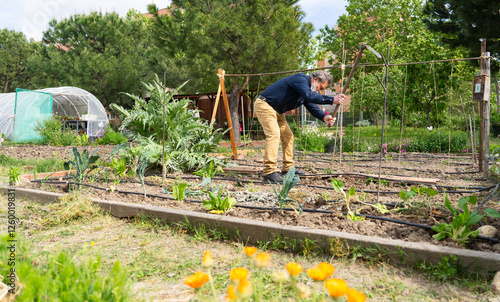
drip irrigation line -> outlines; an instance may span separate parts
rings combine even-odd
[[[478,204],[477,211],[481,210],[480,209],[486,201],[487,201],[495,194],[498,189],[500,185],[500,183],[496,185],[494,190],[481,202]]]
[[[435,187],[444,188],[460,188],[467,189],[470,191],[465,191],[451,190],[445,192],[447,193],[476,193],[484,191],[492,188],[498,185],[494,185],[483,187],[456,187],[441,185],[434,184]],[[235,182],[268,184],[270,183],[265,181],[238,179],[219,177],[215,177],[211,180],[219,180]],[[312,185],[302,184],[297,185],[330,190],[334,189],[330,187]],[[348,175],[343,173],[337,174],[310,174],[310,176],[327,176]],[[197,176],[185,176],[179,178],[184,179],[196,179],[201,180],[204,178]],[[55,181],[51,182],[44,181],[45,183],[60,184],[68,184],[73,182],[62,181],[60,182]],[[141,182],[132,180],[122,180],[119,182],[128,183],[133,183],[142,184]],[[399,194],[400,191],[384,191],[383,194]],[[155,186],[159,186],[159,184],[149,182],[145,182],[144,185]],[[429,186],[429,184],[416,182],[404,182],[407,183],[412,183],[425,186]],[[93,187],[91,184],[78,184],[84,186]],[[40,179],[31,181],[32,182],[41,182],[44,180]],[[374,191],[366,190],[362,192],[369,193],[374,193]],[[178,177],[169,176],[165,177],[171,179],[175,179]],[[153,174],[146,174],[152,176],[157,176],[159,175]],[[69,179],[72,177],[63,177],[63,179]],[[98,178],[96,179],[106,180],[102,178]],[[443,193],[443,191],[438,191],[439,193]],[[95,188],[103,189],[99,187]]]
[[[426,229],[432,230],[431,226],[404,221],[396,219],[372,215],[364,214],[353,214],[356,216],[360,216],[371,219],[384,221]],[[145,196],[157,198],[161,199],[176,200],[175,198],[171,197],[147,193],[135,192],[129,191],[115,190],[115,192],[123,194],[128,194]],[[290,209],[286,208],[282,209],[278,207],[260,207],[244,205],[240,205],[236,204],[234,207],[236,207],[257,210],[262,210],[271,211],[278,210],[295,211],[294,209]],[[80,185],[89,187],[100,190],[110,191],[110,189],[87,184],[64,181],[56,181],[52,182],[46,182],[44,183],[57,184],[67,184]],[[333,214],[338,213],[331,211],[326,210],[308,209],[303,209],[302,212],[314,213]],[[481,236],[477,236],[476,239],[480,239],[498,243],[500,242],[498,239]],[[186,201],[197,203],[202,203],[202,201],[190,199],[183,199]],[[483,203],[487,200],[493,195],[500,184],[498,184],[493,192],[486,200],[481,203]],[[349,214],[346,212],[339,212],[346,217]],[[31,182],[41,182],[44,180],[35,180]]]

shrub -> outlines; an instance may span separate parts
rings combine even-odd
[[[457,153],[463,152],[468,142],[466,133],[461,131],[452,131],[451,134],[446,131],[435,131],[426,136],[422,137],[418,141],[420,152],[448,152],[448,148],[450,152]]]
[[[450,148],[450,152],[457,153],[468,152],[467,148],[468,138],[466,133],[461,131],[454,131],[450,133],[446,131],[436,131],[415,139],[407,139],[402,141],[400,149],[399,145],[400,145],[399,141],[394,140],[388,143],[384,143],[382,147],[385,152],[400,152],[398,153],[407,152],[447,152]],[[379,152],[379,148],[375,148],[374,152]]]
[[[161,164],[161,160],[163,133],[163,103],[165,99],[165,165],[167,170],[180,171],[191,171],[199,169],[213,160],[217,165],[222,165],[224,161],[208,154],[215,151],[225,132],[219,129],[213,129],[213,125],[202,119],[193,117],[193,111],[188,109],[190,99],[172,100],[173,95],[177,93],[187,82],[173,91],[167,91],[166,96],[162,87],[157,84],[144,84],[151,95],[151,100],[147,101],[137,95],[126,94],[136,102],[132,109],[126,109],[113,103],[109,106],[124,116],[120,130],[127,129],[135,132],[134,141],[142,145],[146,144],[157,146],[148,147],[156,152],[147,157],[155,161],[150,163]]]
[[[318,131],[317,132],[317,128],[315,130],[307,128],[303,128],[300,134],[293,139],[296,143],[297,149],[310,151],[317,152],[324,152],[325,148],[329,139],[326,135]]]
[[[128,140],[123,134],[119,132],[116,132],[111,128],[109,126],[107,131],[103,137],[97,140],[97,144],[102,145],[118,145],[127,142]]]
[[[73,145],[77,143],[77,133],[72,130],[62,130],[62,122],[53,116],[52,118],[44,120],[40,122],[35,126],[35,130],[41,137],[40,143],[45,144],[49,144],[55,146],[66,146]]]
[[[356,121],[355,126],[360,127],[367,127],[371,125],[371,123],[367,120],[362,120],[357,122]]]

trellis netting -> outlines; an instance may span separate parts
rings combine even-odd
[[[96,97],[87,91],[76,87],[60,87],[56,88],[48,88],[34,91],[22,89],[17,89],[15,93],[0,94],[0,131],[8,138],[14,141],[33,141],[39,139],[38,134],[34,131],[34,127],[42,120],[52,116],[61,117],[83,121],[80,123],[86,125],[86,134],[90,137],[100,137],[104,134],[109,121],[104,107]]]

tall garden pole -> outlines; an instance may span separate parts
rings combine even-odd
[[[218,74],[220,81],[220,85],[222,93],[223,101],[226,114],[227,121],[230,135],[231,142],[233,153],[233,158],[237,160],[237,153],[234,135],[232,128],[233,127],[230,115],[229,106],[225,87],[224,82],[224,76],[225,72],[221,69],[218,69]]]
[[[384,137],[385,121],[386,115],[387,99],[388,81],[389,59],[390,53],[390,49],[388,45],[387,50],[387,56],[384,60],[385,66],[385,79],[383,89],[384,87],[384,106],[383,110],[382,129],[381,142],[379,154],[379,164],[378,179],[377,198],[378,203],[379,201],[380,186],[381,178],[381,164],[383,149]]]
[[[485,147],[486,153],[490,153],[490,113],[491,106],[490,97],[490,88],[485,89],[485,97],[484,95],[485,103]],[[486,80],[485,87],[486,85],[490,86],[491,77],[490,68],[490,52],[484,52],[484,58],[483,55],[481,61],[485,60],[485,71],[487,82]],[[489,178],[489,157],[485,156],[484,163],[484,170],[483,174],[485,178]]]
[[[166,72],[164,72],[163,94],[163,134],[162,145],[163,149],[162,156],[162,182],[163,186],[165,184],[166,176],[165,157],[165,138],[166,140],[165,133],[165,128],[166,102]]]
[[[473,84],[473,100],[479,102],[480,125],[479,144],[479,169],[483,171],[483,176],[488,177],[489,175],[488,158],[483,155],[485,151],[489,153],[489,143],[490,101],[490,68],[489,53],[486,52],[486,40],[482,38],[481,45],[481,70],[479,75],[474,77]]]

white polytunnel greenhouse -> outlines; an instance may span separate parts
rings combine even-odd
[[[34,129],[39,122],[52,116],[58,117],[62,120],[65,127],[72,128],[76,125],[76,129],[90,137],[98,137],[103,136],[109,122],[105,108],[102,104],[94,95],[87,91],[76,87],[58,87],[56,88],[48,88],[37,90],[16,89],[16,93],[8,93],[0,94],[0,131],[8,138],[13,141],[19,142],[24,141],[33,141],[40,138]]]

